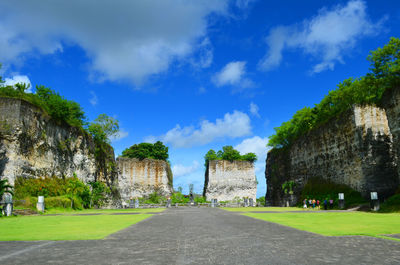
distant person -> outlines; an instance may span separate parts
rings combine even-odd
[[[320,210],[320,201],[318,200],[316,201],[317,205],[317,209]]]
[[[312,201],[312,206],[314,210],[315,208],[316,200],[314,198]]]
[[[333,209],[333,201],[331,198],[330,201],[329,199],[330,209]]]
[[[308,202],[309,202],[309,206],[311,209],[312,205],[312,200],[310,198]]]
[[[307,207],[307,199],[304,199],[303,204],[303,208],[306,209]]]
[[[323,203],[324,205],[324,210],[327,210],[328,204],[328,202],[326,198]]]

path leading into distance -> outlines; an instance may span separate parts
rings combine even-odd
[[[355,236],[337,237],[326,237],[259,220],[254,219],[235,213],[213,208],[177,208],[164,211],[130,227],[113,234],[103,240],[79,241],[2,242],[0,242],[0,264],[326,264],[400,264],[400,242],[376,238]]]

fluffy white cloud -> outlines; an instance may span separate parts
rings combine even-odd
[[[148,76],[166,71],[173,61],[182,59],[192,54],[195,48],[204,49],[200,59],[203,67],[209,66],[212,60],[212,48],[207,37],[207,30],[210,14],[223,15],[227,14],[228,4],[227,0],[216,1],[212,0],[196,1],[158,0],[134,1],[126,1],[90,0],[86,1],[74,0],[65,1],[61,0],[46,0],[40,1],[22,0],[18,1],[10,0],[0,1],[0,9],[3,14],[0,19],[0,61],[5,64],[22,64],[25,57],[61,52],[66,45],[78,45],[83,48],[91,60],[90,64],[91,74],[99,74],[102,79],[114,80],[127,79],[139,85]]]
[[[258,158],[259,161],[264,160],[268,151],[270,148],[265,146],[268,144],[268,137],[262,138],[258,136],[253,136],[255,137],[245,139],[239,144],[234,147],[237,150],[242,154],[248,153],[251,152],[256,154]]]
[[[371,22],[366,11],[366,5],[364,1],[360,0],[353,0],[344,5],[338,5],[331,9],[321,9],[317,15],[311,19],[303,21],[303,23],[289,26],[279,26],[272,29],[266,39],[269,49],[266,55],[259,63],[259,68],[267,71],[279,66],[282,60],[282,53],[284,49],[291,48],[299,48],[306,54],[313,56],[319,62],[313,67],[312,72],[317,73],[328,69],[332,70],[337,62],[344,63],[344,55],[355,46],[358,40],[364,37],[376,35],[381,29],[385,18],[376,23]]]
[[[4,85],[9,86],[13,86],[17,84],[18,83],[25,83],[29,88],[26,92],[30,93],[32,92],[31,87],[31,83],[29,77],[25,75],[16,75],[11,78],[5,78],[4,81],[5,81]]]
[[[252,102],[251,101],[249,108],[251,114],[257,117],[260,117],[259,110],[259,109],[258,105]]]
[[[242,61],[234,61],[236,62],[231,62],[225,65],[221,70],[221,71],[214,75],[213,79],[212,79],[216,86],[221,86],[230,85],[235,86],[246,87],[251,86],[252,82],[247,78],[245,77],[246,73],[246,62]]]
[[[158,137],[150,136],[144,139],[147,142],[153,142],[157,139],[172,145],[174,147],[190,147],[203,145],[225,137],[234,138],[245,136],[251,134],[251,127],[249,115],[239,111],[235,111],[232,113],[226,113],[222,119],[217,119],[213,122],[206,120],[201,121],[197,128],[194,126],[189,126],[181,127],[179,124],[165,134]]]
[[[172,170],[174,177],[178,177],[186,175],[188,175],[194,172],[199,168],[200,164],[198,161],[193,161],[192,165],[188,166],[180,165],[182,164],[177,164],[172,167]]]

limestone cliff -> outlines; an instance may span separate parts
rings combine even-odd
[[[324,178],[336,183],[345,184],[360,192],[367,199],[370,191],[375,191],[379,193],[380,198],[384,198],[392,194],[398,185],[399,180],[396,168],[396,155],[392,143],[392,136],[389,127],[385,109],[372,106],[353,106],[353,108],[343,113],[338,117],[315,129],[300,138],[291,146],[281,150],[271,150],[268,154],[266,162],[266,177],[267,185],[266,202],[270,205],[284,205],[285,196],[282,190],[282,184],[286,181],[292,181],[296,182],[292,203],[296,203],[298,197],[308,178],[315,177]]]
[[[241,200],[245,197],[253,199],[254,203],[256,200],[256,194],[257,184],[253,162],[246,161],[238,161],[214,160],[213,161],[209,161],[205,176],[204,195],[207,200],[216,199],[219,201],[231,201],[239,199]]]
[[[381,101],[381,105],[386,111],[387,118],[391,133],[393,137],[393,147],[396,152],[397,156],[397,167],[398,175],[400,178],[400,164],[398,160],[400,157],[400,118],[399,120],[400,114],[400,88],[394,88],[386,91],[383,96]]]
[[[172,184],[172,174],[170,166],[167,162],[162,160],[146,159],[141,160],[134,158],[117,157],[118,177],[118,186],[122,200],[128,200],[132,197],[144,197],[156,191],[166,196],[170,195],[173,191]]]
[[[90,181],[95,179],[96,171],[96,163],[94,153],[94,144],[90,136],[80,129],[64,124],[60,124],[56,122],[47,115],[39,108],[21,99],[5,98],[0,98],[0,179],[7,178],[12,186],[16,177],[66,176],[72,176],[76,174],[78,178],[86,182]]]

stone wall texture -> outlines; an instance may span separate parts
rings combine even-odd
[[[117,157],[118,177],[118,185],[121,197],[124,201],[128,200],[132,197],[144,197],[158,190],[162,194],[167,196],[171,194],[173,190],[172,185],[172,174],[170,166],[167,162],[161,160],[147,159],[140,160],[135,158],[129,158]]]
[[[270,205],[284,205],[286,199],[281,187],[285,181],[294,180],[296,184],[294,191],[294,197],[291,201],[293,204],[297,202],[297,198],[308,179],[312,177],[320,177],[338,183],[347,185],[360,192],[367,199],[370,191],[377,191],[381,199],[392,195],[399,184],[399,178],[397,172],[397,157],[393,145],[393,138],[388,122],[385,109],[372,106],[353,106],[353,108],[343,113],[338,117],[300,137],[291,147],[280,150],[271,150],[268,154],[266,162],[266,178],[267,184],[266,203]]]
[[[237,161],[215,160],[210,162],[206,170],[204,190],[204,194],[207,200],[216,199],[219,201],[231,201],[239,199],[241,200],[245,197],[250,198],[256,201],[257,182],[255,174],[254,165],[252,162],[244,161]]]
[[[400,88],[396,88],[387,90],[383,96],[382,100],[381,105],[386,111],[387,118],[391,133],[393,137],[393,146],[396,152],[398,160],[400,156]],[[399,178],[400,176],[400,164],[397,159],[397,167]]]
[[[23,100],[10,98],[0,98],[0,179],[7,178],[12,186],[17,177],[65,176],[70,177],[75,173],[77,177],[86,182],[94,180],[96,172],[96,163],[94,153],[94,144],[90,136],[81,130],[64,124],[60,125],[53,120],[39,108]]]

